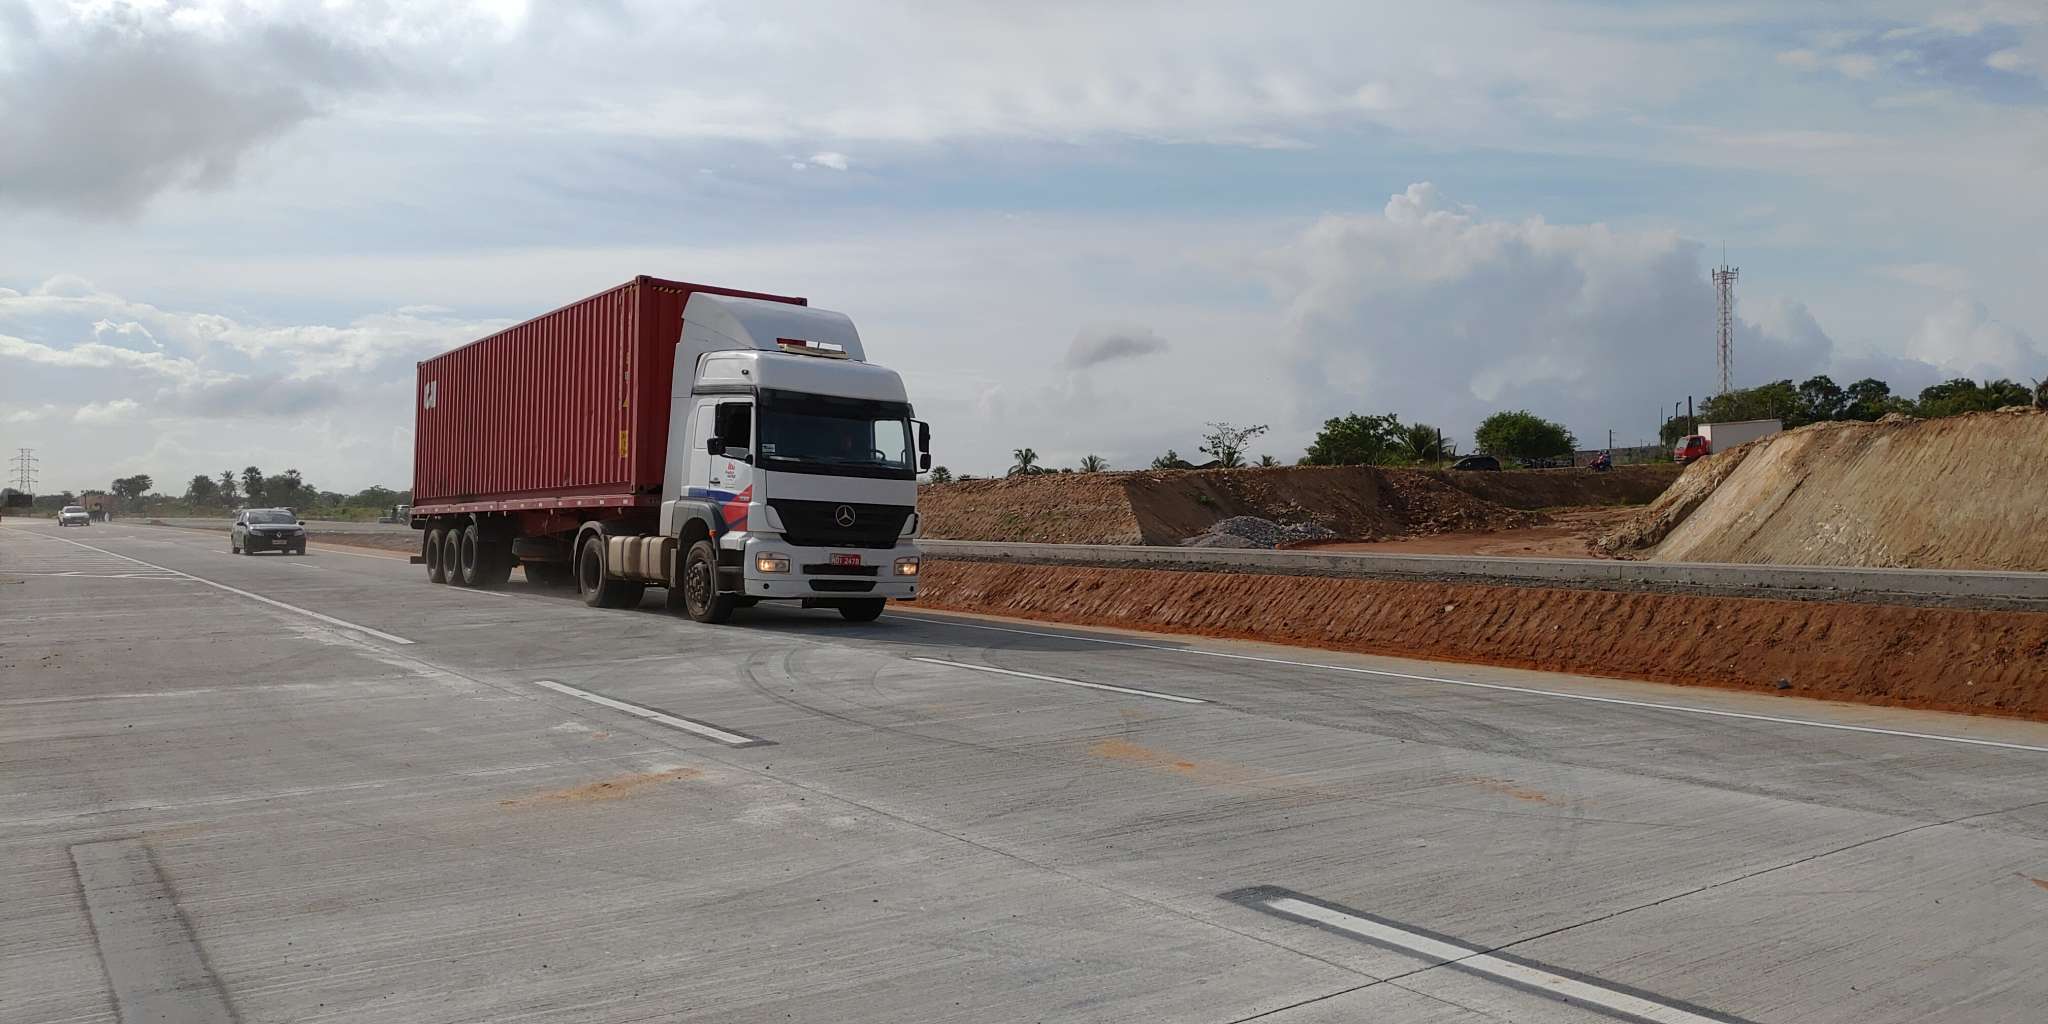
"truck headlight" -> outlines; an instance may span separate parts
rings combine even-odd
[[[894,563],[895,574],[899,576],[917,576],[920,566],[920,560],[917,556],[897,558]]]
[[[755,564],[757,572],[765,574],[778,573],[788,573],[791,569],[791,561],[788,556],[780,553],[769,552],[756,555]]]

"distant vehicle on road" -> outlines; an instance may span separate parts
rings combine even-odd
[[[1726,451],[1744,443],[1783,431],[1781,419],[1759,419],[1761,420],[1734,421],[1700,424],[1700,435],[1706,438],[1710,451]]]
[[[76,505],[69,505],[62,508],[59,514],[58,519],[60,526],[89,526],[91,522],[91,515],[84,507]]]
[[[1502,467],[1498,459],[1489,455],[1471,455],[1460,459],[1449,468],[1455,471],[1500,471]]]
[[[231,553],[253,555],[259,550],[275,550],[289,554],[305,555],[307,539],[303,526],[294,513],[287,509],[247,509],[238,514],[231,530]]]

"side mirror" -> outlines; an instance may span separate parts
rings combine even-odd
[[[917,445],[919,453],[918,464],[920,471],[929,470],[932,465],[932,457],[930,451],[930,432],[929,423],[922,421],[917,421]]]
[[[707,439],[706,444],[706,449],[707,453],[713,456],[721,456],[726,452],[726,447],[723,439],[715,436]]]

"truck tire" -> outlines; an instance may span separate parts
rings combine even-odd
[[[605,571],[605,543],[602,535],[593,533],[586,536],[578,551],[575,572],[577,588],[587,606],[602,608],[623,608],[636,607],[644,597],[645,585],[609,577]]]
[[[483,536],[478,524],[470,523],[461,530],[459,543],[461,574],[464,581],[470,587],[487,589],[502,586],[510,576],[509,552],[501,550],[501,545]]]
[[[422,554],[425,562],[429,582],[437,584],[444,584],[448,582],[443,558],[444,531],[438,527],[425,531],[422,546]]]
[[[709,540],[699,540],[690,547],[671,587],[670,607],[676,607],[674,595],[679,591],[682,595],[681,608],[694,621],[709,624],[721,624],[730,620],[737,603],[735,595],[717,593],[717,550]]]
[[[444,532],[442,548],[442,564],[448,583],[453,586],[466,587],[470,585],[468,578],[464,575],[461,553],[463,529],[460,525],[448,527]]]
[[[848,621],[862,623],[875,621],[882,613],[886,603],[886,599],[877,598],[848,601],[837,606],[843,618]]]

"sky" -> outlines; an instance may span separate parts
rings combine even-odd
[[[294,468],[323,490],[409,485],[416,361],[641,273],[793,295],[853,317],[871,359],[900,370],[941,462],[957,473],[998,474],[1025,445],[1056,467],[1099,453],[1115,468],[1139,468],[1169,448],[1194,460],[1206,422],[1268,425],[1251,451],[1293,461],[1326,418],[1362,411],[1433,424],[1462,445],[1489,412],[1522,407],[1567,424],[1585,444],[1644,443],[1675,404],[1716,390],[1713,264],[1739,265],[1734,382],[1878,376],[1906,394],[1949,376],[2048,377],[2048,5],[2032,0],[1938,3],[1129,2],[686,2],[274,3],[0,0],[0,455],[34,447],[45,493],[147,472],[170,494],[196,473]]]

